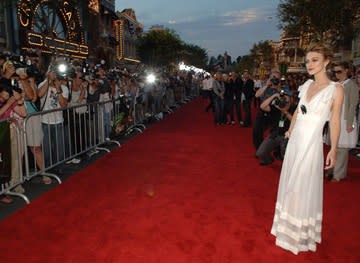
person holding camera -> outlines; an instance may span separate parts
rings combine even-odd
[[[256,117],[253,129],[253,145],[257,151],[264,139],[264,134],[266,130],[270,127],[271,122],[270,111],[265,111],[260,107],[256,116]],[[265,84],[267,85],[260,89],[256,92],[255,97],[260,99],[262,102],[281,90],[280,81],[280,73],[277,71],[275,71],[270,74],[269,78]]]
[[[16,120],[19,127],[19,132],[21,132],[23,121],[27,114],[26,108],[24,102],[22,91],[17,85],[13,84],[12,86],[1,83],[0,86],[0,118],[3,119],[11,118]],[[22,144],[22,138],[21,134],[18,142],[17,126],[14,122],[10,122],[10,131],[11,165],[11,175],[9,183],[11,186],[21,181],[21,175],[19,168],[19,163],[22,164],[22,157],[24,153],[24,148]],[[15,192],[21,193],[25,192],[22,186],[19,185],[14,188]],[[21,149],[19,157],[18,153],[18,149]],[[5,197],[4,201],[6,202]]]
[[[292,114],[295,110],[296,106],[291,105],[291,99],[289,95],[284,90],[280,90],[265,100],[263,102],[260,106],[261,110],[268,113],[270,122],[271,130],[269,135],[261,144],[257,150],[256,155],[261,161],[259,164],[260,166],[268,165],[274,162],[274,158],[270,155],[272,151],[276,150],[276,154],[279,154],[278,148],[280,147],[281,153],[285,153],[286,143],[285,132],[289,129],[291,120],[292,118]]]
[[[63,112],[59,110],[51,113],[43,114],[41,119],[44,136],[43,143],[45,167],[48,167],[64,160],[65,152],[64,135],[65,137]],[[69,90],[67,86],[61,85],[61,81],[54,70],[50,69],[45,80],[39,84],[37,94],[41,101],[42,111],[61,109],[67,107],[69,94]]]

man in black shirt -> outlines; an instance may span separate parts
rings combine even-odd
[[[252,99],[254,96],[254,82],[253,80],[249,78],[249,73],[246,69],[243,73],[243,92],[245,99],[243,103],[245,114],[245,118],[244,122],[243,127],[249,127],[252,125],[251,116],[251,107]]]
[[[241,103],[241,96],[243,88],[243,83],[241,79],[236,72],[232,72],[231,75],[230,81],[229,81],[231,88],[233,92],[233,102],[234,102],[231,108],[232,112],[233,111],[233,107],[234,103],[236,107],[236,112],[239,124],[243,124],[242,118]]]
[[[269,135],[261,144],[256,153],[256,156],[261,159],[260,165],[267,165],[272,163],[274,159],[271,155],[272,151],[280,147],[282,152],[284,153],[287,141],[285,138],[285,132],[289,129],[292,117],[292,113],[296,110],[296,106],[291,103],[291,99],[289,95],[280,91],[279,93],[275,93],[264,101],[260,106],[263,111],[269,112],[270,116],[270,120],[271,130]]]

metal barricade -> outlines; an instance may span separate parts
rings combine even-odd
[[[49,170],[56,169],[61,169],[64,163],[70,161],[79,156],[92,151],[102,150],[110,153],[110,150],[102,146],[109,143],[114,143],[120,146],[120,142],[109,139],[111,128],[111,120],[113,101],[108,101],[91,103],[64,108],[38,112],[27,116],[24,121],[23,130],[24,145],[28,146],[33,149],[33,161],[30,163],[30,157],[27,151],[25,151],[25,179],[29,180],[36,176],[46,176],[54,178],[60,183],[62,182],[55,172],[49,173]],[[33,144],[28,141],[39,141],[38,136],[41,136],[41,143]],[[43,135],[39,135],[42,131]]]
[[[2,186],[1,193],[8,193],[22,197],[28,204],[29,202],[25,195],[10,192],[10,190],[20,184],[37,176],[45,176],[53,178],[61,185],[61,180],[58,176],[56,170],[62,170],[64,163],[71,161],[75,158],[93,151],[102,150],[108,152],[111,151],[104,146],[111,143],[121,146],[117,140],[111,140],[110,137],[135,132],[142,133],[146,128],[145,121],[150,118],[161,119],[159,116],[164,112],[171,113],[173,107],[177,108],[181,105],[175,99],[174,90],[171,94],[164,89],[162,93],[159,93],[155,99],[148,94],[140,93],[133,97],[120,96],[116,99],[99,102],[90,103],[69,107],[56,109],[34,113],[29,115],[25,118],[22,130],[18,130],[18,137],[23,139],[24,144],[25,170],[19,183],[6,187]],[[178,87],[181,91],[181,99],[185,98],[183,87]],[[27,148],[30,148],[31,156]]]
[[[3,172],[10,173],[8,182],[2,182],[1,185],[0,194],[4,194],[8,195],[21,197],[28,205],[30,202],[26,195],[16,190],[18,188],[23,184],[25,180],[23,174],[22,168],[23,150],[22,140],[21,133],[21,129],[19,124],[16,120],[12,118],[7,118],[9,119],[0,120],[0,123],[9,123],[9,136],[6,136],[6,138],[2,138],[5,145],[9,143],[9,148],[7,152],[6,151],[7,156],[2,152],[0,155],[0,162],[2,165],[3,170],[6,165],[6,162],[11,162],[7,164],[10,165],[10,169],[5,169],[7,170]],[[1,151],[5,151],[4,147],[2,147]]]

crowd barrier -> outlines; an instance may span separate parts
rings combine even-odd
[[[26,195],[15,190],[20,185],[38,176],[51,178],[62,184],[58,173],[65,168],[66,163],[72,162],[79,156],[94,154],[101,150],[111,152],[107,147],[110,143],[120,147],[118,139],[125,135],[129,135],[135,132],[140,133],[146,129],[145,123],[150,122],[150,119],[162,119],[165,113],[170,113],[199,94],[199,88],[195,84],[187,91],[182,87],[176,87],[172,89],[165,89],[160,92],[141,92],[131,97],[120,95],[118,98],[101,102],[90,103],[29,114],[23,121],[22,126],[14,119],[3,119],[0,123],[14,123],[13,127],[8,130],[15,134],[7,140],[17,145],[16,157],[18,166],[11,176],[11,180],[1,183],[0,194],[5,194],[17,196],[23,198],[26,203],[30,202]],[[16,172],[16,180],[12,180]]]
[[[24,148],[22,143],[21,130],[20,124],[16,120],[12,118],[8,118],[0,121],[0,181],[1,185],[0,194],[6,194],[20,197],[25,200],[26,204],[30,202],[26,195],[18,192],[12,191],[25,182],[22,169],[22,153]],[[12,171],[13,175],[10,175],[10,171]]]

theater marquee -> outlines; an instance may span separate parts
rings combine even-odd
[[[40,48],[42,52],[63,54],[81,58],[86,58],[88,54],[88,48],[85,43],[84,34],[79,14],[77,8],[72,0],[61,0],[57,1],[39,0],[20,0],[18,6],[17,12],[20,26],[19,30],[20,34],[20,41],[24,48]]]

